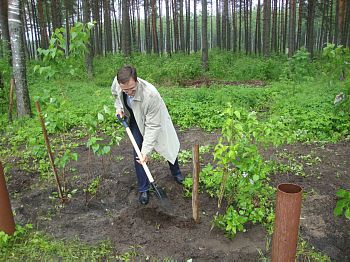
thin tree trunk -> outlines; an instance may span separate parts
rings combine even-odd
[[[273,0],[273,5],[272,22],[272,33],[271,46],[271,50],[276,53],[277,51],[277,0]]]
[[[197,14],[197,0],[194,0],[194,29],[193,42],[193,46],[194,52],[197,52],[198,50],[198,33],[197,29],[198,31]]]
[[[288,53],[289,57],[293,56],[293,55],[295,51],[295,33],[296,11],[296,0],[291,0],[290,3],[290,10],[289,29],[289,51]]]
[[[164,50],[163,29],[162,12],[162,2],[163,1],[159,0],[159,52],[162,54]]]
[[[158,38],[157,31],[156,16],[157,18],[156,4],[156,0],[152,0],[152,27],[153,49],[154,53],[159,54]]]
[[[208,71],[209,67],[208,66],[208,53],[207,34],[207,0],[202,0],[202,66],[204,71]]]
[[[43,3],[42,0],[38,0],[38,15],[40,28],[41,42],[41,47],[45,49],[49,48],[48,47],[48,37],[46,28],[46,24],[43,7]]]
[[[130,4],[129,0],[122,0],[122,50],[125,57],[129,57],[131,55],[131,51],[130,44],[131,43],[130,38],[130,27],[129,8],[129,4]]]
[[[222,47],[223,49],[227,50],[227,29],[228,5],[228,0],[222,0],[224,1],[223,4],[222,22],[222,35],[221,33]]]
[[[232,3],[232,17],[233,33],[233,51],[236,52],[237,50],[237,15],[236,0],[233,0]]]
[[[189,55],[190,53],[191,48],[190,41],[190,0],[185,0],[186,10],[186,51]]]
[[[29,93],[27,84],[26,65],[24,49],[23,38],[23,28],[21,18],[21,7],[20,0],[8,0],[8,9],[9,29],[11,45],[13,66],[13,74],[15,82],[16,91],[17,109],[17,113],[19,117],[26,116],[31,116],[31,111]]]
[[[171,43],[170,30],[171,32],[170,25],[170,18],[169,9],[170,11],[169,4],[169,0],[165,0],[166,8],[166,51],[169,56],[171,56]]]
[[[283,54],[284,52],[285,54],[286,50],[288,35],[287,27],[288,23],[288,2],[289,4],[288,0],[286,0],[285,7],[285,12],[284,25],[283,36],[284,34],[283,41]]]
[[[221,30],[221,24],[220,11],[220,7],[219,0],[216,0],[216,20],[217,42],[217,47],[221,49],[222,45],[221,42],[222,37]]]
[[[183,0],[178,0],[179,2],[180,16],[179,14],[180,30],[180,48],[182,52],[184,52],[186,51],[185,44],[184,22],[183,7]]]
[[[2,46],[3,44],[2,49],[5,50],[6,53],[11,51],[10,39],[8,23],[8,5],[7,0],[2,0],[0,4],[0,26],[2,34],[1,35],[2,41],[3,39]],[[11,55],[11,53],[10,52],[10,57]]]
[[[91,36],[89,31],[89,37],[87,45],[87,51],[85,55],[85,63],[87,71],[88,77],[90,79],[94,78],[93,77],[93,58],[92,41]],[[83,10],[83,21],[85,25],[90,22],[90,17],[91,19],[90,12],[90,5],[89,0],[82,0]]]
[[[60,0],[51,0],[51,8],[52,22],[53,30],[57,29],[55,28],[60,28],[62,27],[61,16]]]
[[[306,44],[308,52],[310,53],[311,57],[313,57],[314,41],[314,18],[315,8],[315,4],[314,0],[309,0],[308,3],[308,10],[307,29],[307,44]]]
[[[296,45],[298,50],[300,48],[302,44],[301,43],[302,41],[301,40],[302,24],[302,20],[303,4],[304,0],[299,0],[299,7],[298,24],[297,39],[297,43]]]
[[[270,0],[264,0],[264,7],[263,12],[264,18],[263,30],[264,34],[263,41],[263,52],[265,56],[269,56],[270,54],[270,32],[271,14],[271,4]]]
[[[106,50],[106,52],[111,52],[113,51],[112,46],[112,36],[111,21],[110,2],[110,0],[104,0],[104,31],[106,44],[105,42]]]
[[[256,23],[255,46],[255,54],[261,54],[261,28],[260,24],[261,16],[261,11],[260,0],[258,0],[257,11]]]

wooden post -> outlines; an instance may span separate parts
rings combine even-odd
[[[0,163],[0,231],[4,231],[6,234],[11,235],[15,232],[15,224],[11,207],[9,196],[6,185],[6,181],[4,175],[3,167],[1,161]]]
[[[199,174],[200,170],[199,157],[199,145],[197,144],[193,146],[193,183],[192,198],[192,202],[193,218],[196,223],[199,223],[199,193],[198,195],[199,187]]]
[[[12,122],[13,118],[12,120],[13,103],[13,99],[14,87],[15,83],[14,82],[14,78],[11,78],[10,85],[9,101],[9,105],[8,116],[9,122]]]
[[[47,133],[44,121],[42,117],[40,106],[39,102],[37,101],[36,100],[35,104],[38,114],[39,120],[41,124],[42,129],[45,142],[51,166],[54,173],[55,178],[58,190],[58,193],[61,200],[63,201],[65,200],[63,196],[61,185],[59,179],[57,170],[54,163],[54,158],[51,149]]]

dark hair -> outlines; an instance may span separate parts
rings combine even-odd
[[[136,82],[137,80],[137,74],[136,70],[133,66],[129,65],[123,66],[125,67],[120,68],[117,74],[117,79],[118,83],[124,84],[127,83],[132,77],[135,81]]]

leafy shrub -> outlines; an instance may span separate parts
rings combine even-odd
[[[350,191],[347,191],[343,189],[339,189],[336,193],[339,199],[336,204],[336,206],[334,210],[334,215],[337,216],[344,214],[346,218],[350,220]]]

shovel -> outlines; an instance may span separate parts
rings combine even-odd
[[[160,188],[158,188],[146,163],[143,163],[142,165],[149,181],[151,186],[153,189],[157,197],[161,202],[162,207],[164,207],[167,211],[172,209],[171,208],[171,207],[168,199],[164,191]],[[134,148],[139,159],[143,159],[139,148],[126,121],[125,117],[121,118],[118,114],[117,116],[118,120],[122,123],[125,128],[131,142]]]

